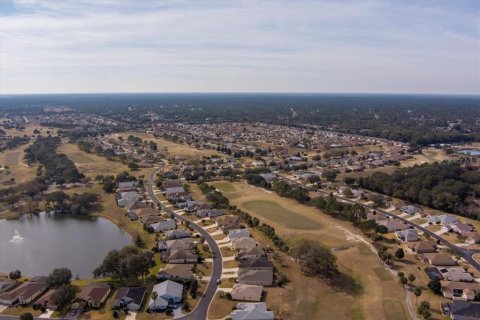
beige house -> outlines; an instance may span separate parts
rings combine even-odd
[[[425,257],[425,258],[431,265],[436,266],[452,266],[456,265],[456,261],[449,255],[444,253],[426,253],[422,255]]]
[[[256,285],[236,284],[235,284],[232,289],[231,294],[233,300],[246,301],[258,302],[260,301],[262,296],[263,286]]]
[[[456,300],[470,301],[475,299],[475,295],[478,290],[480,290],[480,287],[478,283],[457,282],[453,281],[441,281],[441,289],[444,297],[449,298]]]

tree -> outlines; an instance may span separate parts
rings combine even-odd
[[[418,307],[417,309],[417,313],[424,319],[427,320],[431,319],[430,303],[427,301],[422,301]]]
[[[20,196],[15,194],[11,194],[13,195],[10,195],[5,198],[5,202],[8,204],[13,208],[15,203],[16,203],[20,200]]]
[[[139,165],[138,164],[134,162],[130,162],[128,165],[129,169],[132,169],[130,170],[135,171],[139,169]]]
[[[410,273],[408,277],[409,282],[414,282],[415,280],[416,279],[414,274]]]
[[[315,241],[301,241],[298,245],[291,250],[292,255],[296,261],[298,261],[303,272],[307,274],[319,274],[323,276],[329,276],[338,273],[336,262],[336,257],[332,254],[330,250],[323,247]]]
[[[328,181],[334,181],[336,179],[337,175],[337,172],[338,171],[329,169],[324,171],[323,170],[322,177]]]
[[[191,284],[190,285],[190,294],[193,299],[197,298],[196,297],[197,292],[198,288],[198,282],[196,280],[192,280]]]
[[[101,276],[107,276],[124,283],[125,280],[129,279],[137,281],[139,276],[143,278],[148,275],[151,267],[155,266],[155,263],[153,259],[153,253],[148,251],[143,253],[138,247],[128,246],[119,251],[115,250],[110,251],[104,259],[101,265],[94,270],[94,276],[98,277]]]
[[[401,285],[406,285],[408,283],[408,279],[403,276],[404,277],[400,277],[400,282],[403,284]]]
[[[135,245],[139,248],[143,248],[145,247],[145,243],[143,239],[140,234],[136,233],[134,237],[134,241]]]
[[[414,292],[413,290],[415,297],[416,295],[416,304],[417,306],[417,302],[419,295],[420,297],[422,293],[422,289],[419,287],[415,287]]]
[[[72,277],[72,274],[70,269],[66,268],[55,268],[50,274],[47,279],[47,285],[51,288],[57,288],[62,285],[67,284],[69,284]]]
[[[403,259],[405,255],[404,252],[405,251],[401,248],[398,248],[395,253],[395,257],[398,259]]]
[[[52,296],[52,303],[56,306],[61,310],[65,308],[75,297],[76,291],[75,287],[70,284],[61,284],[63,285],[59,286]]]
[[[17,280],[17,279],[21,278],[21,271],[19,270],[15,270],[9,273],[9,278],[13,280]]]
[[[34,320],[34,318],[32,314],[28,312],[26,313],[21,314],[19,319],[22,320]]]
[[[442,295],[441,287],[441,283],[439,279],[436,278],[430,281],[429,281],[428,285],[427,285],[429,289],[431,289],[434,293],[438,295]]]

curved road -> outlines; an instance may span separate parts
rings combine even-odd
[[[154,193],[153,188],[155,174],[159,171],[157,169],[148,174],[147,189],[150,197],[153,202],[161,207],[166,212],[173,215],[178,220],[185,222],[189,222],[190,226],[206,239],[212,253],[213,261],[211,278],[205,291],[197,306],[193,311],[186,315],[176,319],[189,320],[206,320],[209,306],[214,297],[218,287],[216,280],[221,278],[222,270],[222,257],[220,249],[211,235],[201,227],[188,219],[177,214],[172,210],[161,203]]]
[[[449,248],[454,252],[461,256],[469,263],[478,271],[480,271],[480,263],[476,261],[472,256],[480,252],[480,250],[471,250],[462,248],[457,246],[431,231],[404,218],[398,216],[387,211],[379,209],[375,209],[376,211],[399,220],[427,234]],[[323,191],[310,187],[284,176],[279,175],[279,177],[289,182],[300,186],[310,191],[314,191],[328,196],[331,193]],[[361,205],[367,209],[373,209],[373,208],[358,201],[352,200],[345,197],[334,195],[336,198],[348,203]]]

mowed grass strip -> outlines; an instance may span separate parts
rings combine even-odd
[[[303,216],[283,207],[272,201],[266,200],[253,200],[242,203],[242,205],[245,209],[256,212],[259,215],[271,221],[274,221],[288,228],[295,229],[310,230],[319,229],[323,228],[323,224],[319,222]]]
[[[226,182],[216,182],[211,184],[218,189],[223,192],[235,192],[236,190],[233,184]]]
[[[371,250],[367,245],[363,243],[359,243],[357,246],[359,252],[363,255],[374,255],[374,254]]]
[[[393,280],[393,278],[392,274],[382,267],[376,267],[378,268],[373,268],[373,270],[381,282],[382,281],[389,281]]]
[[[89,163],[93,162],[93,159],[82,153],[78,152],[74,152],[69,154],[66,156],[75,163]]]
[[[387,300],[383,300],[382,303],[385,315],[385,319],[392,320],[405,320],[406,318],[405,312],[403,308],[401,303],[398,301],[389,299]]]

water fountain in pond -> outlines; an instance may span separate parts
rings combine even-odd
[[[19,242],[23,240],[24,239],[19,233],[17,229],[15,229],[14,232],[15,233],[13,237],[8,241],[13,243],[15,242]]]

